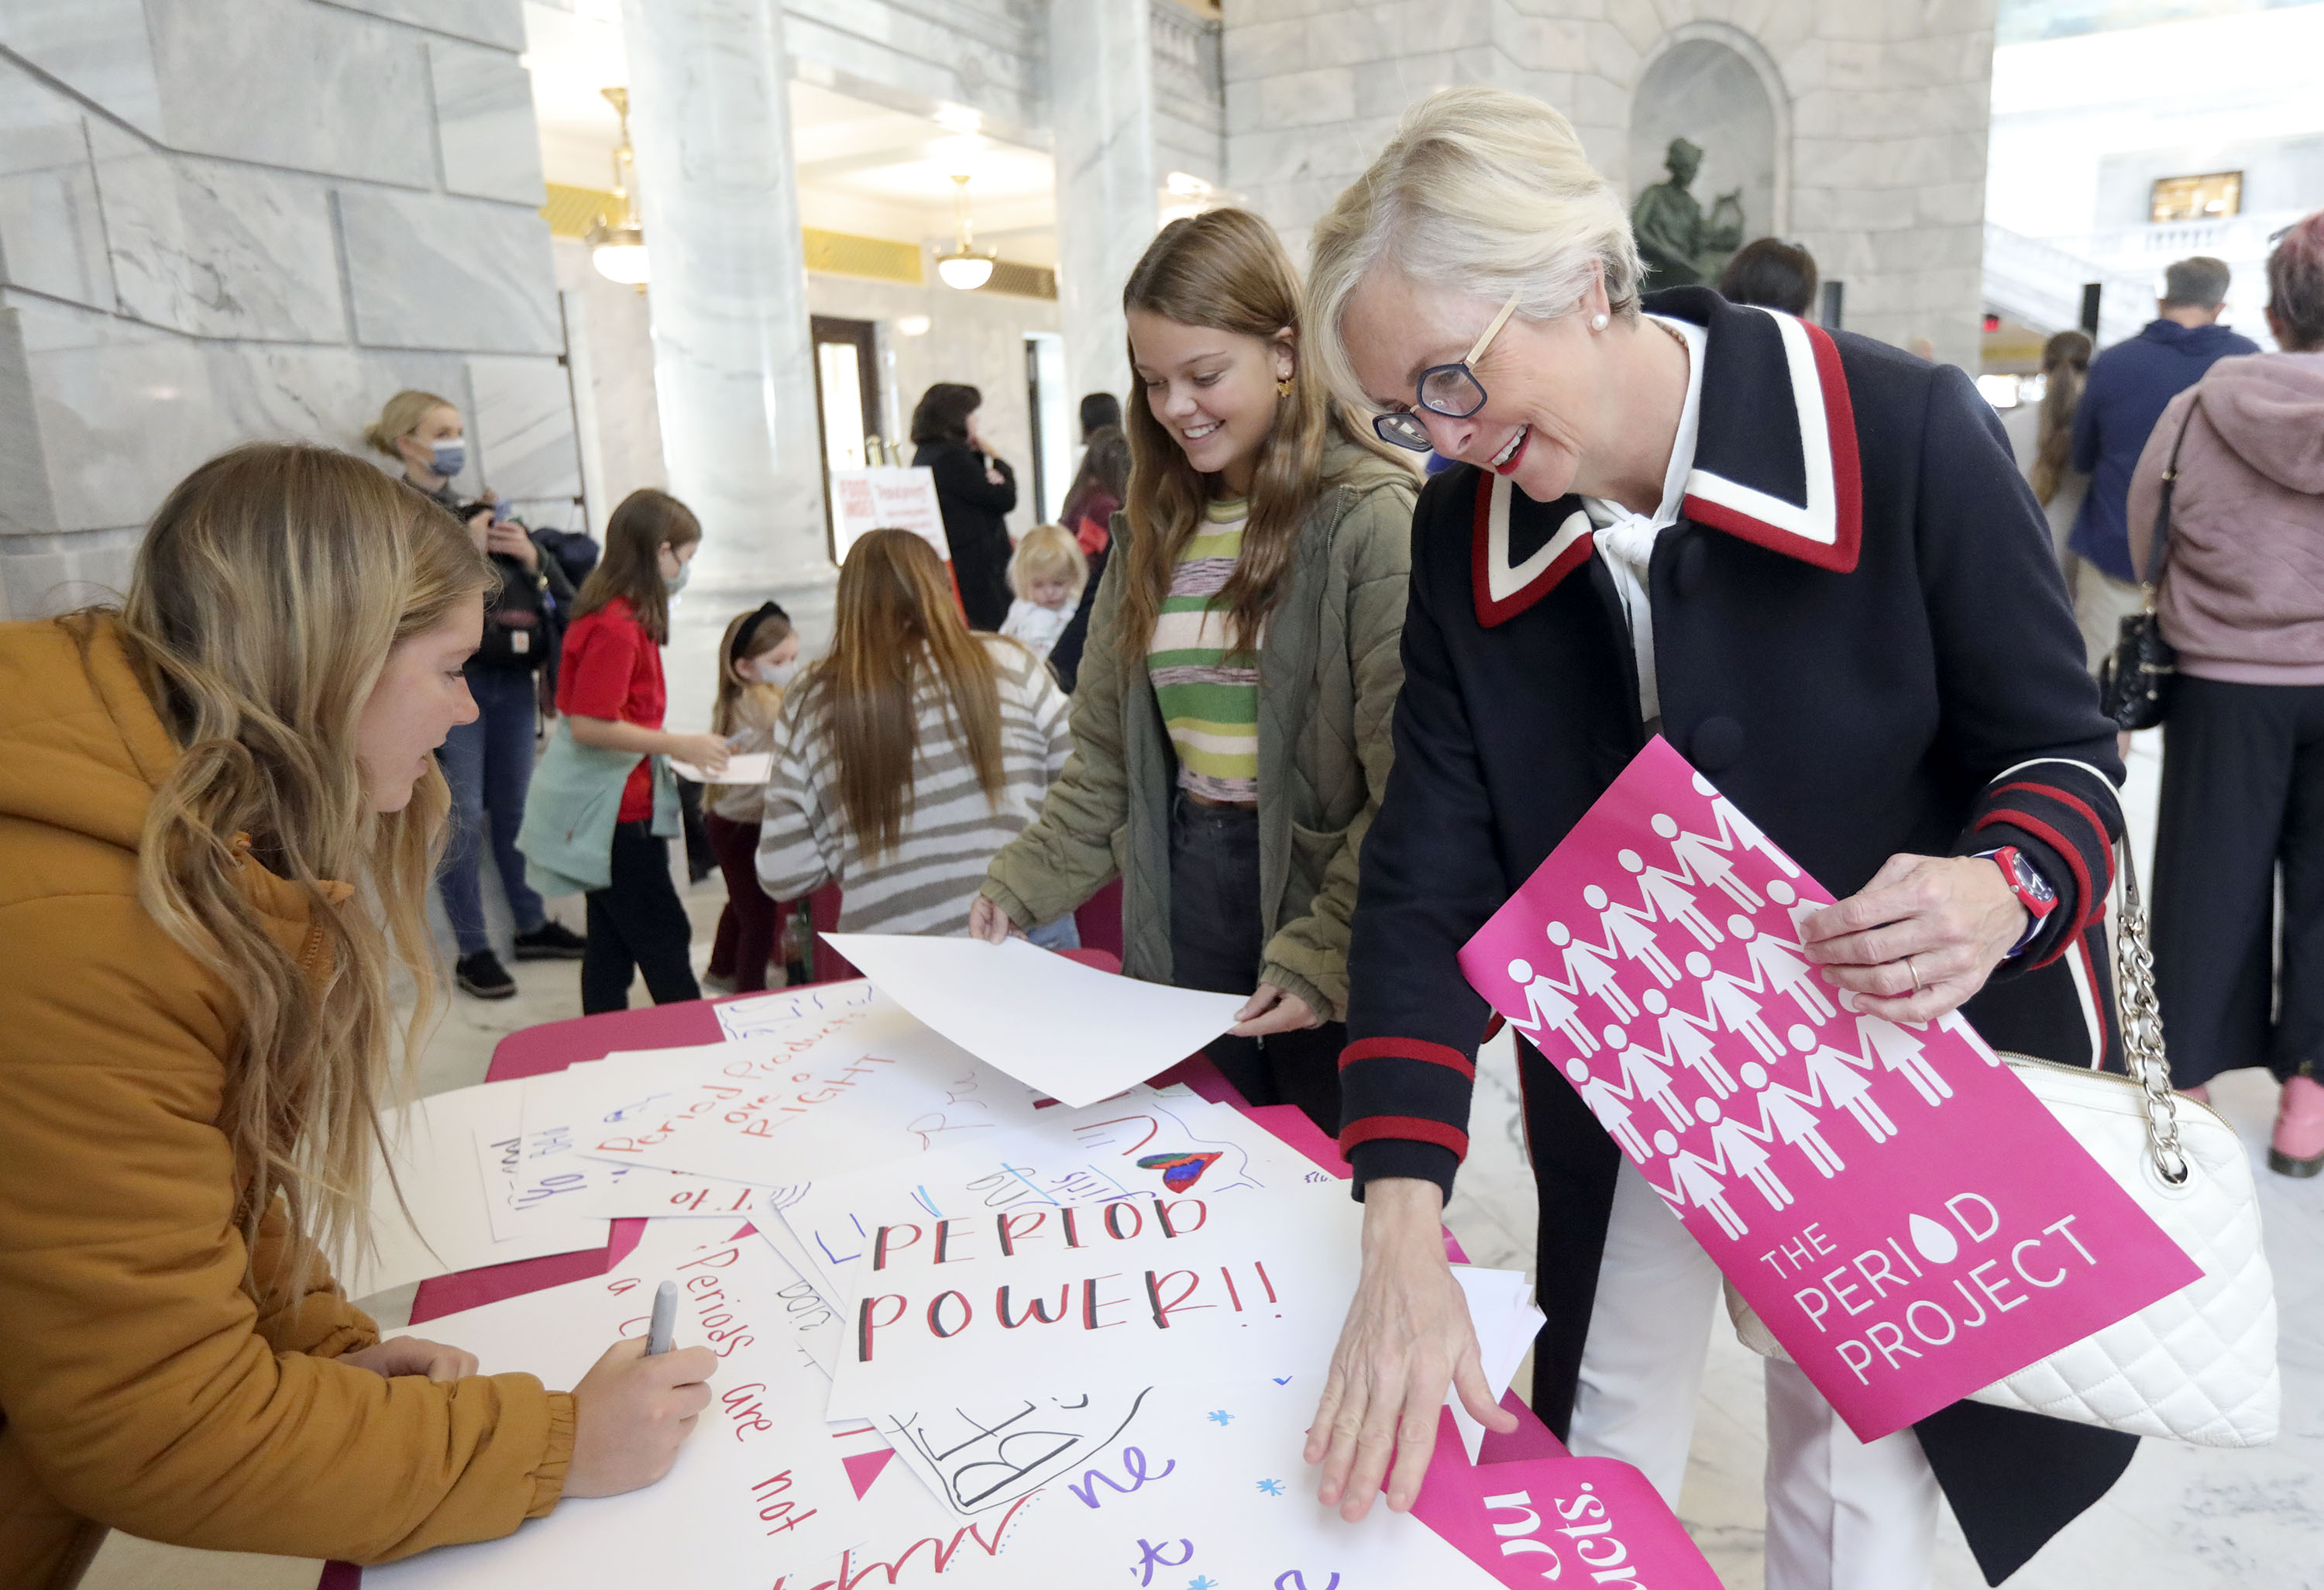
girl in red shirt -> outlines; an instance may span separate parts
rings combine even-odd
[[[578,745],[640,755],[623,790],[613,834],[609,884],[586,893],[589,946],[580,966],[584,1014],[626,1008],[632,973],[642,972],[655,1003],[696,1000],[701,994],[689,962],[690,923],[670,877],[666,839],[653,835],[655,757],[678,758],[717,774],[726,763],[727,746],[717,735],[663,733],[666,693],[659,648],[667,642],[669,597],[681,588],[702,534],[698,520],[680,501],[658,490],[641,489],[624,499],[607,520],[604,555],[581,588],[563,646],[556,704]]]

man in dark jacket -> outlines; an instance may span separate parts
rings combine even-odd
[[[2135,337],[2107,349],[2092,361],[2074,420],[2072,467],[2092,478],[2069,539],[2069,581],[2092,670],[2115,648],[2120,618],[2141,610],[2140,575],[2130,560],[2125,507],[2132,471],[2160,415],[2173,397],[2200,380],[2212,364],[2222,357],[2259,352],[2252,341],[2217,323],[2231,280],[2228,265],[2215,258],[2196,255],[2168,266],[2157,317]]]

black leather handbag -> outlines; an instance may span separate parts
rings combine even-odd
[[[2176,651],[2162,637],[2156,611],[2159,586],[2168,565],[2172,506],[2186,430],[2200,403],[2200,396],[2190,404],[2161,483],[2153,538],[2152,569],[2143,585],[2144,610],[2121,619],[2117,646],[2100,669],[2101,710],[2124,731],[2144,730],[2159,725],[2166,714],[2169,687],[2176,673]]]

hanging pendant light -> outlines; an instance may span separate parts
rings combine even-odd
[[[945,284],[956,290],[973,291],[985,285],[994,271],[995,250],[976,251],[973,245],[973,227],[968,210],[967,191],[970,176],[966,173],[954,173],[957,245],[951,251],[940,251],[936,257],[938,275]]]
[[[594,267],[607,279],[644,291],[649,279],[649,259],[636,210],[634,193],[634,156],[627,124],[628,95],[626,88],[616,86],[601,90],[621,117],[621,140],[614,156],[614,196],[621,208],[618,219],[602,215],[585,238]]]

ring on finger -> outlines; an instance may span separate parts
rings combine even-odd
[[[1916,995],[1924,991],[1924,985],[1914,963],[1914,957],[1908,954],[1904,959],[1904,965],[1912,976],[1914,992]]]

